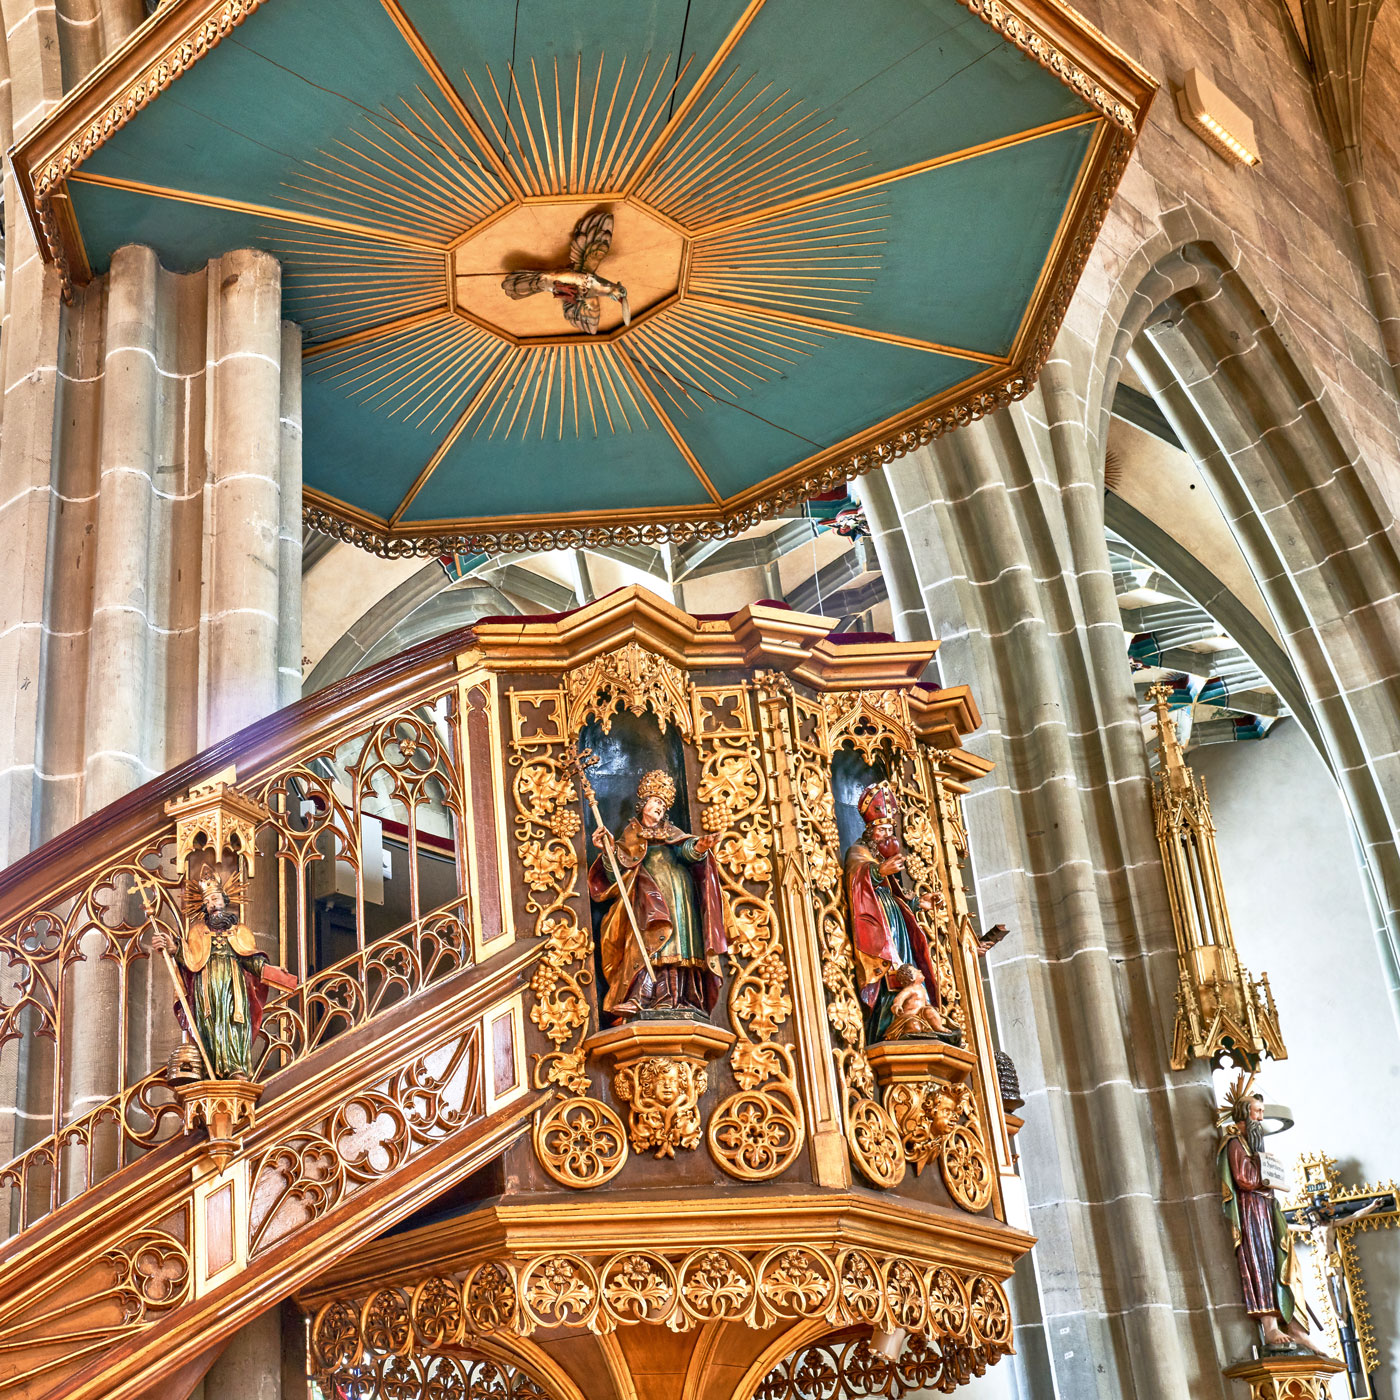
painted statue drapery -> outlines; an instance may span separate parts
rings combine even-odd
[[[931,1009],[939,1006],[939,981],[935,961],[924,932],[897,881],[903,862],[893,835],[893,805],[887,787],[877,786],[865,789],[856,806],[867,824],[861,837],[848,850],[845,861],[845,875],[860,998],[865,1009],[867,1037],[872,1043],[886,1038],[907,1019],[896,1002],[906,998],[911,979],[918,973]],[[935,1009],[933,1019],[941,1025]]]
[[[201,887],[201,906],[172,949],[195,1024],[190,1027],[180,1006],[175,1008],[177,1019],[186,1032],[193,1031],[206,1050],[216,1079],[246,1079],[251,1077],[253,1044],[261,1025],[268,989],[262,977],[270,959],[258,950],[252,930],[239,920],[220,881],[208,880]]]
[[[720,956],[726,949],[721,890],[711,851],[713,839],[684,832],[663,817],[674,798],[674,783],[665,773],[645,774],[638,791],[638,817],[631,819],[613,841],[613,853],[621,872],[622,888],[630,902],[656,976],[649,977],[607,853],[598,856],[590,867],[588,881],[591,899],[607,906],[600,929],[600,951],[605,987],[603,1010],[621,1020],[648,1010],[708,1014],[717,1001],[721,983]]]

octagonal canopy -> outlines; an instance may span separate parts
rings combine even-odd
[[[285,313],[305,329],[304,477],[311,523],[375,548],[425,552],[732,531],[1025,391],[1046,354],[1151,97],[1151,80],[1055,0],[709,0],[530,0],[171,0],[15,152],[16,173],[49,252],[78,283],[103,270],[120,244],[151,244],[168,267],[188,270],[235,247],[262,247],[282,260]],[[549,292],[515,301],[501,287],[506,272],[568,268],[570,235],[585,215],[611,211],[615,237],[596,274],[628,288],[631,322],[605,297],[596,336],[578,331]]]

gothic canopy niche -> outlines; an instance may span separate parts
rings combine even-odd
[[[573,0],[170,0],[15,151],[16,175],[45,250],[72,286],[102,273],[121,244],[150,244],[168,268],[191,269],[235,247],[262,247],[282,260],[285,314],[305,329],[305,492],[310,523],[383,552],[428,552],[729,533],[1027,391],[1047,352],[1153,95],[1152,81],[1058,0],[731,0],[580,4]],[[612,243],[588,268],[627,289],[627,308],[603,291],[594,334],[565,318],[558,295],[507,296],[506,273],[569,269],[571,234],[590,215],[611,215]]]

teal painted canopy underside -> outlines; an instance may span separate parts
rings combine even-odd
[[[656,510],[670,518],[711,509],[1007,366],[1086,169],[1101,119],[1053,75],[1026,58],[956,0],[713,0],[703,5],[680,0],[267,0],[243,25],[92,155],[67,184],[89,264],[100,275],[123,243],[150,244],[169,268],[188,271],[235,247],[265,248],[284,264],[284,312],[305,331],[304,468],[306,486],[373,519],[413,524]],[[687,241],[688,275],[678,298],[612,341],[514,345],[451,309],[445,258],[452,242],[525,194],[615,194],[621,187],[671,220]],[[441,70],[436,77],[405,35],[409,25]],[[625,256],[602,265],[600,274],[627,281]],[[702,88],[698,80],[747,18]]]

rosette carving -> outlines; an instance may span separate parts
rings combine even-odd
[[[688,1256],[678,1270],[678,1290],[683,1317],[687,1323],[702,1323],[720,1319],[741,1317],[749,1311],[756,1295],[756,1282],[752,1265],[742,1256],[729,1249],[707,1249]]]
[[[772,1250],[758,1267],[759,1295],[775,1317],[807,1317],[823,1315],[839,1291],[835,1270],[825,1255],[812,1247],[793,1247]]]
[[[778,1036],[793,1012],[788,970],[772,896],[773,836],[750,686],[695,688],[695,733],[702,766],[698,797],[705,806],[704,830],[721,834],[714,850],[725,906],[731,980],[728,999],[731,1026],[738,1037],[729,1060],[739,1089],[714,1108],[707,1133],[711,1154],[725,1171],[741,1180],[762,1181],[781,1175],[799,1154],[805,1137],[793,1052]]]
[[[536,1121],[533,1137],[537,1158],[552,1178],[561,1184],[581,1189],[600,1185],[616,1176],[626,1161],[628,1149],[626,1132],[621,1121],[608,1105],[592,1098],[568,1098],[557,1101]]]
[[[489,1262],[470,1270],[462,1291],[466,1325],[475,1336],[488,1336],[498,1331],[514,1329],[518,1321],[518,1308],[515,1278],[511,1270],[499,1263]]]
[[[984,1344],[1008,1351],[1011,1349],[1012,1329],[1009,1305],[1001,1285],[987,1276],[979,1275],[973,1279],[969,1289],[969,1308],[972,1327],[975,1334]]]
[[[994,1169],[984,1142],[975,1099],[969,1087],[964,1084],[956,1087],[954,1110],[958,1119],[947,1132],[939,1151],[940,1170],[946,1186],[956,1203],[970,1212],[980,1212],[990,1204],[993,1196]]]
[[[543,1327],[589,1326],[601,1331],[595,1324],[599,1301],[599,1285],[597,1271],[583,1259],[567,1254],[541,1257],[531,1262],[521,1275],[520,1294],[524,1314],[530,1324]]]
[[[367,1299],[362,1309],[360,1329],[364,1344],[370,1350],[385,1353],[405,1354],[413,1342],[414,1328],[409,1295],[402,1288],[386,1287],[378,1290]]]
[[[322,1306],[314,1318],[311,1331],[312,1347],[315,1359],[323,1370],[332,1372],[357,1365],[363,1354],[363,1340],[360,1323],[360,1310],[346,1299],[337,1299]]]
[[[676,1275],[670,1264],[661,1256],[648,1252],[628,1252],[614,1257],[603,1269],[601,1295],[604,1313],[614,1323],[659,1322],[668,1317],[674,1309],[678,1293]]]
[[[465,1314],[463,1288],[452,1278],[429,1278],[414,1289],[411,1301],[411,1317],[414,1334],[430,1347],[437,1347],[458,1342],[463,1335]]]

